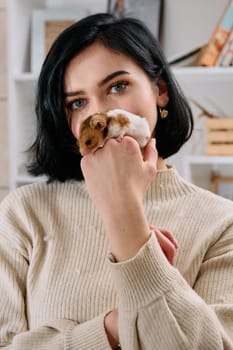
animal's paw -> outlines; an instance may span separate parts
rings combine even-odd
[[[116,140],[117,142],[121,142],[123,139],[123,135],[122,134],[118,136],[117,135]]]

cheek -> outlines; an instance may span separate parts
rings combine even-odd
[[[146,117],[150,127],[151,132],[154,131],[155,127],[157,123],[157,106],[155,94],[154,90],[151,90],[149,95],[149,92],[148,94],[148,98],[145,97],[145,111]]]
[[[153,132],[156,126],[157,122],[157,109],[156,107],[154,108],[150,111],[148,115],[147,120],[148,121],[151,132]]]
[[[152,87],[146,85],[144,89],[139,91],[141,92],[137,95],[134,95],[134,98],[130,101],[131,105],[130,104],[129,110],[133,113],[140,115],[146,118],[148,122],[151,132],[153,132],[157,123],[157,108],[156,97],[156,93]]]
[[[146,118],[149,125],[150,131],[153,132],[157,123],[157,106],[151,103],[147,105],[138,104],[134,104],[131,109],[128,110],[131,111],[131,112],[144,117]]]
[[[71,118],[70,127],[71,131],[75,138],[78,139],[79,137],[80,122],[78,118],[73,117]]]

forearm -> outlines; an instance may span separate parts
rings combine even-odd
[[[183,278],[180,273],[169,264],[160,249],[155,239],[151,237],[150,241],[141,249],[137,256],[130,260],[125,262],[111,265],[116,287],[118,289],[119,303],[119,328],[120,340],[122,347],[131,350],[137,349],[139,345],[145,350],[150,349],[156,344],[155,349],[197,349],[201,348],[206,349],[210,348],[215,350],[226,349],[233,349],[233,345],[217,316],[213,311],[211,306],[206,304],[204,300],[199,297]]]
[[[111,252],[117,261],[122,261],[127,260],[131,258],[136,255],[139,250],[146,242],[150,236],[150,231],[148,222],[145,215],[143,205],[138,201],[134,199],[128,198],[123,201],[119,202],[119,206],[116,201],[113,206],[109,206],[109,211],[104,215],[102,216],[104,225],[109,242]]]
[[[118,261],[123,261],[133,257],[150,236],[149,231],[149,225],[145,216],[142,202],[148,187],[156,174],[157,153],[153,141],[149,142],[142,153],[137,142],[130,137],[125,136],[120,143],[115,140],[109,140],[103,148],[92,156],[86,156],[82,158],[81,165],[84,176],[89,193],[98,211],[103,222],[110,245],[111,251]]]
[[[33,349],[57,349],[82,350],[91,349],[95,350],[112,349],[108,341],[104,326],[104,319],[105,315],[100,315],[100,316],[81,324],[69,320],[63,319],[55,320],[39,328],[21,333],[17,335],[12,339],[11,344],[7,345],[0,343],[0,348],[12,350],[31,350],[33,345]]]

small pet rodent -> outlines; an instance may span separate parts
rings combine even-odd
[[[145,147],[149,140],[151,136],[151,134],[147,120],[144,118],[124,110],[120,109],[116,109],[105,112],[93,114],[86,119],[82,121],[80,127],[78,143],[80,152],[83,156],[89,153],[93,153],[99,148],[103,147],[106,141],[112,138],[119,138],[125,136],[125,135],[133,137],[139,144],[141,148]]]

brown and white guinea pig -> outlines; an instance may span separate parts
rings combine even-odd
[[[145,147],[149,140],[151,136],[151,134],[147,120],[144,118],[124,110],[120,109],[116,109],[105,112],[93,114],[86,119],[82,121],[80,126],[78,143],[81,155],[86,155],[89,153],[93,153],[99,148],[103,147],[106,141],[112,138],[119,138],[125,136],[125,135],[133,137],[139,144],[141,148]]]

